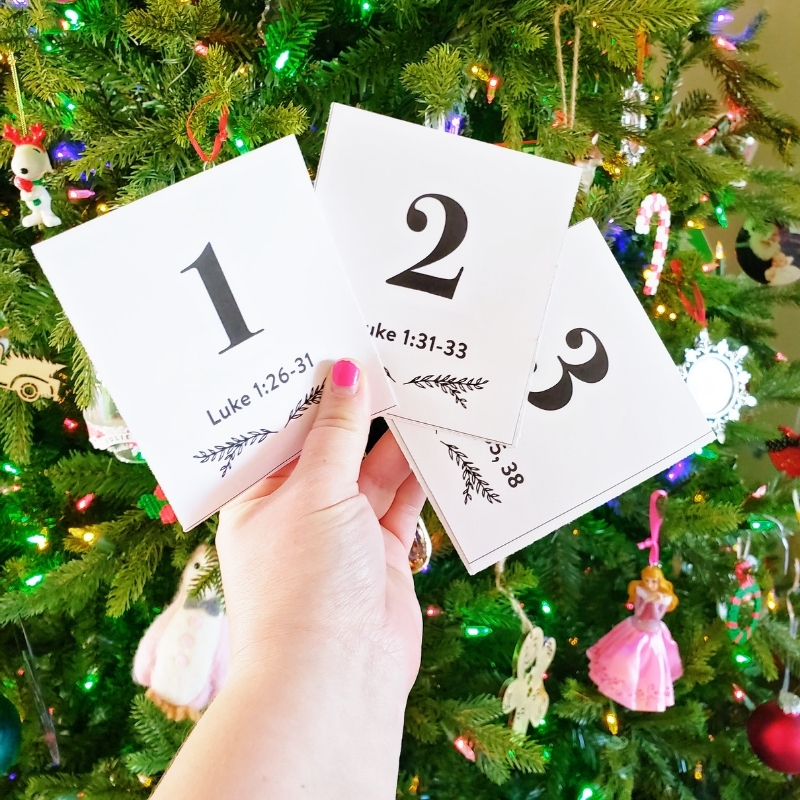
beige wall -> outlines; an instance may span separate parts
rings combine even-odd
[[[760,48],[751,58],[769,66],[779,77],[784,87],[766,98],[778,109],[800,119],[800,0],[748,0],[739,8],[734,10],[735,20],[727,28],[732,34],[741,31],[758,11],[765,10],[771,15],[759,36]],[[800,361],[800,309],[777,308],[775,321],[778,335],[774,346],[794,361]],[[718,239],[723,242],[727,257],[726,274],[736,274],[740,272],[734,256],[734,245],[742,220],[732,217],[728,229],[707,229],[707,237],[712,246]],[[772,479],[777,474],[767,457],[755,458],[749,453],[742,453],[740,468],[744,479],[755,484]],[[800,409],[796,410],[783,405],[761,406],[756,409],[759,421],[770,424],[795,426],[800,420]],[[713,79],[702,69],[687,76],[682,92],[698,86],[715,91]],[[767,146],[761,145],[753,163],[777,168],[781,163]],[[795,155],[800,166],[800,147]]]

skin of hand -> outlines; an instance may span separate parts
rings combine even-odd
[[[193,731],[155,792],[156,800],[254,798],[394,798],[405,703],[419,667],[422,621],[407,558],[425,496],[391,434],[386,434],[367,456],[363,456],[369,429],[369,395],[365,377],[354,362],[338,361],[329,374],[318,412],[298,460],[252,487],[222,509],[216,540],[231,631],[231,668],[226,684]]]

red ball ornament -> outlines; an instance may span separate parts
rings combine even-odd
[[[753,749],[762,762],[772,769],[787,774],[800,774],[800,713],[787,713],[782,709],[777,700],[772,700],[757,707],[751,716],[747,728],[748,738]]]
[[[772,440],[766,442],[770,458],[776,468],[790,477],[800,477],[800,435],[789,428],[782,425],[779,429],[783,434],[780,439]]]

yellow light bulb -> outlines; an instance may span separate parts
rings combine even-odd
[[[703,777],[703,766],[701,762],[697,762],[694,769],[694,779],[700,781]]]
[[[97,214],[105,214],[110,210],[108,205],[106,203],[102,202],[97,204],[96,208]]]
[[[656,310],[657,314],[661,315],[665,313],[666,309],[666,308],[663,304],[659,304],[656,308]]]
[[[608,728],[611,734],[616,736],[619,732],[619,728],[618,719],[616,715],[613,711],[609,711],[605,716],[605,720]]]
[[[569,644],[573,646],[577,645],[578,641],[579,641],[577,637],[570,637],[568,641],[569,641]]]
[[[715,252],[715,257],[717,261],[722,261],[725,257],[724,249],[721,241],[718,241],[716,245]]]
[[[675,312],[671,312],[669,315],[669,319],[674,322],[677,318],[677,314]]]
[[[779,604],[775,593],[774,589],[770,589],[767,595],[766,603],[769,610],[773,612],[777,609]]]
[[[692,228],[696,227],[695,226],[695,222],[692,220],[688,220],[687,223],[687,227]]]
[[[246,75],[248,71],[248,67],[246,64],[242,64],[237,70],[237,74],[241,76],[242,76]]]
[[[95,532],[88,531],[84,533],[82,537],[85,542],[89,543],[93,542],[96,537],[96,536]]]
[[[653,275],[653,271],[648,268],[643,270],[642,274],[645,279],[645,280],[649,280]]]

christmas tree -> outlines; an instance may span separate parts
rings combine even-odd
[[[0,557],[4,564],[0,602],[0,769],[0,796],[36,799],[146,797],[193,726],[190,720],[171,722],[131,679],[132,656],[146,628],[173,597],[183,566],[199,544],[214,545],[215,519],[184,533],[124,430],[30,250],[32,244],[201,171],[207,158],[222,162],[284,135],[297,135],[312,176],[319,158],[329,106],[335,101],[584,167],[584,180],[572,221],[593,217],[677,364],[706,323],[711,342],[726,341],[750,376],[748,391],[762,405],[782,402],[788,419],[800,401],[800,370],[771,347],[773,308],[800,302],[800,282],[771,286],[719,274],[726,253],[709,246],[703,230],[742,215],[754,231],[800,222],[800,182],[786,171],[751,166],[752,145],[761,141],[789,165],[800,127],[762,99],[780,84],[754,57],[764,16],[736,21],[719,0],[476,0],[6,0],[0,9],[3,120],[18,132],[0,143],[0,160],[8,168],[17,143],[35,142],[40,123],[55,170],[43,178],[61,226],[19,225],[28,212],[10,178],[0,186]],[[747,404],[724,425],[724,439],[527,548],[499,568],[469,578],[430,507],[423,512],[434,545],[431,563],[415,580],[425,621],[422,667],[408,704],[398,797],[459,798],[653,798],[800,798],[792,778],[763,764],[747,740],[751,711],[800,679],[800,644],[791,631],[793,571],[787,534],[793,532],[798,439],[757,422]],[[660,558],[681,602],[667,618],[685,668],[675,687],[675,706],[661,713],[632,712],[602,695],[589,677],[586,649],[627,616],[627,587],[647,561],[636,544],[647,537],[649,497],[667,489]],[[500,693],[514,675],[514,655],[521,636],[520,615],[526,615],[559,645],[543,682],[551,704],[542,722],[522,733],[509,726]],[[665,268],[651,262],[655,233],[636,232],[637,209],[653,193],[668,201],[672,222]],[[744,485],[736,469],[738,454],[767,443],[780,472],[764,487]],[[147,325],[116,291],[113,263],[108,265],[108,302],[119,305],[121,325]],[[197,596],[221,582],[212,551],[191,591]],[[39,382],[12,385],[22,357],[36,359]],[[706,69],[705,88],[679,94],[684,75],[699,64]],[[738,606],[756,602],[755,626]],[[650,422],[658,426],[659,398],[654,396]],[[17,717],[23,719],[21,748],[16,756]],[[800,717],[780,711],[787,725]]]

